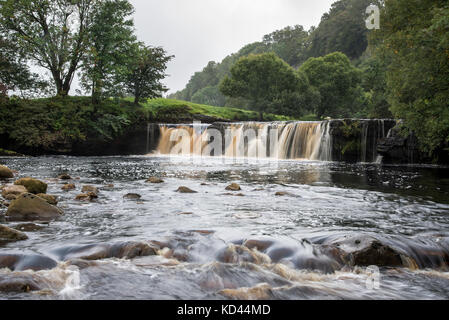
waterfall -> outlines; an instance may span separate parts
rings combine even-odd
[[[222,137],[218,148],[225,157],[247,157],[314,160],[331,161],[332,148],[329,122],[281,122],[267,123],[249,122],[243,123],[212,125],[160,125],[160,139],[157,152],[161,154],[203,155],[213,135],[216,140],[216,133],[212,129],[220,131]]]

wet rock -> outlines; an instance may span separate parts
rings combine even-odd
[[[291,196],[292,194],[288,192],[276,192],[275,196],[281,197],[284,196]]]
[[[81,192],[84,193],[92,193],[98,195],[99,191],[98,188],[97,188],[93,186],[86,185],[85,187],[84,185]]]
[[[157,177],[151,177],[145,182],[155,184],[159,184],[164,183],[164,180],[161,179]]]
[[[187,187],[183,186],[182,186],[178,188],[176,192],[180,193],[184,193],[188,194],[191,193],[189,194],[197,193],[197,191],[195,191]]]
[[[54,253],[59,256],[62,261],[78,259],[92,261],[112,258],[125,259],[132,259],[141,256],[145,256],[156,255],[158,248],[149,243],[143,242],[121,242],[123,243],[109,244],[97,244],[78,247],[69,247],[56,250]]]
[[[3,225],[0,225],[0,241],[12,241],[10,242],[18,241],[27,240],[28,236],[25,234],[21,232],[14,229],[12,229]]]
[[[91,261],[80,259],[75,259],[67,261],[67,265],[70,266],[75,266],[79,268],[80,270],[90,268],[88,267],[93,267],[98,266],[98,263]]]
[[[262,252],[266,251],[269,247],[273,246],[275,242],[272,240],[247,240],[242,244],[245,246],[250,249],[256,249],[261,252]]]
[[[177,214],[181,215],[193,215],[193,213],[191,212],[182,212]]]
[[[58,176],[58,179],[63,180],[71,180],[72,178],[70,175],[66,174],[62,174]]]
[[[413,260],[402,252],[386,244],[371,236],[359,235],[361,236],[348,237],[341,240],[332,241],[332,245],[336,246],[347,254],[344,257],[348,264],[358,266],[368,266],[375,265],[381,267],[408,267],[408,261]]]
[[[33,223],[24,223],[26,224],[21,224],[14,226],[14,229],[24,232],[33,232],[38,231],[44,229],[44,227]]]
[[[64,191],[68,191],[75,190],[76,188],[75,184],[65,184],[61,189]]]
[[[132,193],[130,193],[125,195],[124,194],[123,198],[129,200],[138,200],[142,198],[142,196],[138,194]]]
[[[18,196],[13,194],[9,194],[5,196],[5,198],[4,196],[5,200],[9,201],[13,201],[13,200],[17,199]]]
[[[51,270],[57,266],[57,262],[50,258],[45,256],[39,255],[32,255],[10,254],[0,254],[0,268],[7,268],[13,271],[19,271],[30,270],[34,271],[47,270]]]
[[[225,188],[227,189],[225,190],[230,191],[241,191],[241,187],[237,184],[235,183],[233,183]]]
[[[51,205],[45,200],[34,195],[29,193],[24,193],[11,203],[6,213],[7,217],[12,220],[24,221],[41,220],[45,221],[59,218],[63,213],[63,211],[55,206]]]
[[[5,166],[1,165],[0,166],[0,179],[7,179],[14,178],[14,174],[12,170]]]
[[[7,200],[13,200],[20,194],[28,192],[26,188],[24,186],[18,185],[7,185],[3,187],[2,192],[2,196]],[[13,197],[7,198],[9,197],[7,196],[15,196]]]
[[[75,199],[77,201],[92,201],[94,199],[98,198],[97,194],[90,192],[89,193],[85,193],[77,195]]]
[[[37,196],[45,200],[50,204],[53,205],[57,205],[58,203],[56,196],[44,194],[37,194]]]
[[[29,193],[35,194],[39,194],[41,193],[45,194],[47,191],[47,184],[39,180],[31,178],[23,178],[14,182],[15,185],[21,185],[25,187]]]
[[[42,289],[39,285],[34,279],[32,275],[28,274],[25,274],[12,276],[8,274],[4,275],[2,274],[0,277],[0,292],[11,293],[27,293],[33,291],[38,291]]]
[[[228,298],[236,300],[269,300],[273,296],[272,287],[268,284],[264,283],[252,288],[227,289],[222,290],[218,293]]]

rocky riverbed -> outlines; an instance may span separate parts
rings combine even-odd
[[[442,167],[410,167],[348,164],[304,161],[244,161],[236,163],[217,158],[199,159],[144,156],[138,157],[106,157],[90,158],[54,157],[1,159],[0,173],[2,194],[0,213],[0,299],[281,299],[449,299],[449,169]],[[367,284],[373,275],[373,266],[379,268],[379,288],[370,288]]]

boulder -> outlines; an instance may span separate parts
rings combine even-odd
[[[3,225],[0,225],[0,241],[12,241],[10,242],[16,241],[27,240],[28,236],[25,234],[19,231],[10,228]]]
[[[65,184],[61,189],[64,191],[69,191],[77,189],[75,188],[77,187],[73,184]]]
[[[28,178],[23,178],[18,180],[13,183],[16,185],[21,185],[25,187],[29,193],[35,194],[39,194],[41,193],[45,194],[47,191],[47,184],[39,180],[27,177]]]
[[[164,180],[161,179],[156,177],[151,177],[145,181],[148,183],[157,184],[164,183]]]
[[[97,195],[98,195],[99,191],[97,187],[87,185],[82,187],[82,193],[87,193],[85,194],[91,193]]]
[[[92,201],[94,199],[98,198],[97,194],[90,192],[86,193],[80,194],[76,196],[75,200],[80,201]]]
[[[50,204],[45,200],[32,194],[28,193],[23,193],[15,200],[11,203],[6,213],[7,217],[12,220],[22,221],[43,220],[50,220],[58,218],[63,214],[62,210]]]
[[[6,200],[7,196],[12,195],[17,196],[23,193],[27,193],[27,189],[23,186],[19,185],[7,185],[3,187],[2,191],[2,195]]]
[[[373,237],[366,235],[361,235],[359,236],[352,236],[332,241],[332,245],[337,247],[344,252],[343,260],[345,260],[347,264],[357,266],[369,266],[374,265],[380,267],[409,267],[410,263],[413,259],[409,257],[404,253],[393,247]]]
[[[53,205],[57,205],[58,203],[56,196],[44,194],[37,194],[37,196],[45,200],[50,204]]]
[[[132,193],[130,193],[123,196],[124,199],[133,200],[138,200],[142,198],[142,196],[138,194]]]
[[[233,183],[227,187],[226,188],[227,191],[241,191],[241,187],[237,184],[235,183]]]
[[[190,188],[183,186],[182,186],[178,188],[176,192],[181,193],[196,193],[198,192],[190,189]]]
[[[1,165],[0,166],[0,179],[9,179],[14,177],[14,174],[12,170],[5,166]]]
[[[58,176],[58,179],[63,180],[70,180],[72,179],[70,175],[66,174],[62,174]]]
[[[284,196],[291,196],[292,194],[288,192],[276,192],[275,196],[281,197]]]
[[[27,293],[33,291],[38,291],[42,289],[39,285],[34,279],[32,274],[24,274],[11,276],[11,275],[6,274],[4,275],[0,275],[0,292],[11,293]]]

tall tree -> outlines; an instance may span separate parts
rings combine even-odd
[[[381,59],[388,62],[388,66],[386,75],[388,99],[391,105],[391,110],[396,117],[404,120],[405,127],[414,131],[420,142],[422,149],[430,154],[435,154],[445,148],[449,148],[449,6],[447,0],[387,0],[381,14],[381,28],[373,33],[372,40],[378,47],[377,53]]]
[[[92,24],[95,5],[101,2],[101,0],[0,0],[0,24],[6,32],[6,36],[18,45],[23,53],[32,61],[39,66],[49,70],[52,76],[58,95],[63,96],[68,94],[75,74],[79,67],[81,59],[86,51],[89,40],[89,29]]]
[[[360,70],[351,65],[351,63],[347,56],[340,52],[336,52],[320,58],[310,58],[298,69],[306,74],[312,86],[320,92],[321,100],[315,111],[319,117],[328,116],[336,118],[352,116],[362,109],[363,92],[359,84],[361,79],[361,74]]]
[[[135,97],[134,103],[138,105],[141,99],[156,98],[161,97],[164,92],[168,91],[168,90],[161,81],[167,76],[165,73],[169,61],[171,61],[174,56],[168,56],[165,50],[159,47],[148,47],[141,45],[136,48],[134,57],[127,67],[127,73],[123,85],[127,93],[131,94]]]
[[[263,113],[268,112],[291,115],[300,111],[304,100],[303,95],[307,93],[308,84],[306,76],[301,77],[292,67],[273,53],[264,53],[266,54],[251,55],[239,59],[237,63],[231,68],[230,75],[223,80],[220,85],[220,89],[224,95],[233,98],[243,98],[250,101],[252,109],[260,113],[260,119],[263,120]]]
[[[136,37],[134,36],[133,21],[130,17],[135,10],[128,0],[106,0],[96,6],[92,25],[89,31],[89,42],[86,54],[83,59],[82,70],[82,84],[85,89],[91,91],[93,102],[97,104],[103,95],[114,95],[114,90],[118,75],[124,72],[122,69],[126,67],[128,59],[132,58],[132,51],[136,41]]]

